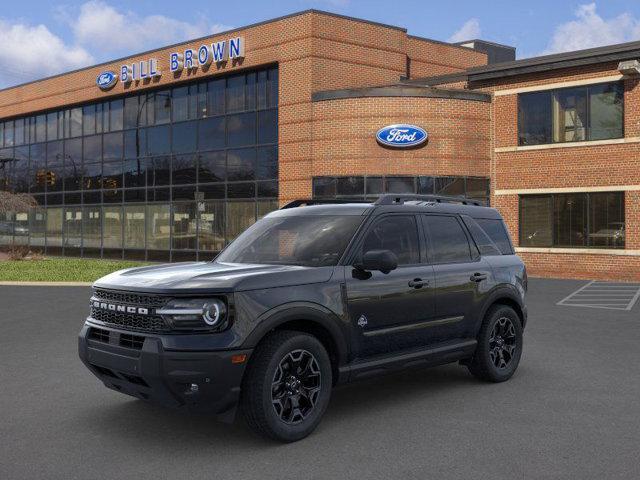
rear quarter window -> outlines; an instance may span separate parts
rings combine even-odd
[[[512,245],[504,223],[501,219],[489,219],[475,218],[475,220],[497,247],[503,255],[510,255],[514,253]]]

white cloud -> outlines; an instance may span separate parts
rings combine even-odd
[[[78,11],[59,7],[53,9],[55,21],[69,27],[69,40],[52,32],[48,26],[42,25],[33,26],[20,21],[0,20],[0,88],[21,83],[123,56],[232,29],[228,26],[209,22],[202,16],[194,15],[198,20],[191,22],[178,20],[162,15],[142,16],[130,11],[120,11],[101,0],[91,0],[81,5]]]
[[[557,26],[551,39],[546,49],[542,54],[547,54],[584,49],[594,47],[631,41],[640,39],[640,20],[628,13],[623,14],[607,19],[602,18],[597,12],[596,2],[579,6],[575,13],[576,19]]]
[[[481,34],[481,30],[479,20],[475,18],[471,18],[463,24],[461,28],[456,31],[448,40],[449,42],[453,43],[480,38]]]
[[[89,46],[98,53],[107,53],[116,52],[120,53],[140,51],[195,38],[229,29],[230,27],[220,24],[212,24],[203,19],[193,22],[187,22],[160,15],[140,16],[130,11],[122,12],[100,0],[92,0],[81,5],[78,16],[69,22],[75,37],[78,43]]]
[[[0,87],[23,82],[78,68],[90,64],[94,61],[93,56],[81,46],[66,44],[61,38],[54,34],[43,24],[34,26],[22,23],[12,23],[0,20],[0,75]]]

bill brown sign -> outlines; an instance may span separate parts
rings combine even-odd
[[[197,50],[187,49],[181,52],[172,52],[169,56],[169,67],[171,72],[179,73],[185,70],[192,70],[210,65],[213,63],[220,64],[228,60],[235,60],[245,57],[245,44],[244,37],[236,37],[230,39],[201,45]],[[160,77],[162,73],[158,66],[158,60],[154,58],[120,66],[119,80],[124,84]],[[107,90],[114,86],[118,79],[118,75],[110,71],[100,72],[95,82],[101,90]]]

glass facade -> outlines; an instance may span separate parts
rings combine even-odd
[[[274,67],[124,97],[0,122],[0,189],[32,194],[39,206],[29,212],[15,212],[0,218],[0,245],[14,243],[29,244],[50,254],[158,260],[195,259],[202,252],[208,259],[259,217],[277,208],[278,188],[278,69]]]
[[[479,201],[489,206],[490,185],[488,178],[480,177],[459,177],[449,176],[445,177],[419,176],[350,176],[346,177],[313,177],[313,198],[322,199],[373,199],[385,193],[432,194],[454,196],[460,196]]]
[[[604,248],[625,248],[625,217],[624,192],[604,192],[602,193],[575,193],[544,195],[526,195],[520,197],[520,245],[527,247]]]

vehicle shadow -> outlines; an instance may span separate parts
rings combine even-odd
[[[90,422],[95,430],[99,430],[101,436],[113,437],[114,441],[135,443],[145,438],[145,448],[163,448],[169,443],[179,450],[190,452],[224,445],[225,451],[236,445],[245,448],[249,446],[276,447],[280,445],[254,436],[242,419],[240,410],[233,425],[221,423],[210,415],[190,413],[184,410],[167,409],[139,400],[123,400],[89,409],[84,412],[91,417]],[[331,430],[346,417],[357,420],[370,417],[373,426],[381,411],[410,408],[415,402],[429,402],[432,397],[445,392],[455,398],[461,389],[478,388],[483,384],[472,378],[465,368],[455,365],[450,365],[429,369],[412,369],[360,381],[334,389],[331,402],[321,426]]]

